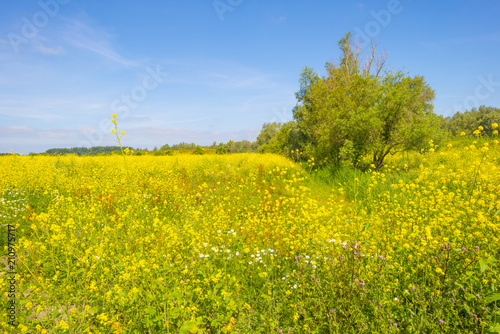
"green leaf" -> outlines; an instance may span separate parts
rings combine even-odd
[[[233,299],[230,299],[228,303],[227,304],[227,308],[230,310],[237,310],[237,306]]]
[[[260,296],[261,298],[267,301],[271,300],[271,297],[268,295],[264,293],[263,292]]]
[[[500,300],[500,293],[496,293],[489,295],[484,298],[486,303],[489,303]]]
[[[500,324],[498,323],[494,324],[493,324],[489,327],[488,332],[489,333],[500,333]]]
[[[496,216],[500,214],[500,209],[493,215]]]
[[[149,307],[145,309],[145,312],[150,315],[154,315],[156,312],[156,310],[154,309],[155,308]]]
[[[53,311],[52,315],[53,319],[57,319],[60,314],[58,308],[56,307]]]
[[[485,258],[479,260],[480,269],[482,273],[486,270],[488,266],[488,262]]]
[[[182,295],[176,291],[174,292],[173,292],[168,296],[172,299],[179,299]]]
[[[477,298],[477,297],[470,293],[466,293],[465,295],[467,300],[472,300]]]
[[[281,303],[277,303],[276,306],[276,310],[278,313],[283,310],[283,304]]]
[[[175,308],[169,312],[169,317],[173,319],[177,319],[175,318],[179,317],[180,313],[181,313],[181,309],[177,307]]]
[[[188,332],[192,332],[194,333],[198,331],[197,327],[195,331],[193,331],[196,324],[193,322],[187,321],[183,323],[179,330],[179,333],[186,334],[190,333]]]

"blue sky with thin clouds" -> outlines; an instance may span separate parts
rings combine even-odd
[[[481,105],[500,107],[500,69],[498,62],[500,51],[500,1],[419,1],[401,0],[377,1],[219,0],[145,1],[47,0],[31,1],[5,0],[0,2],[0,152],[40,152],[56,147],[114,145],[109,119],[112,112],[119,115],[120,128],[128,132],[123,143],[134,147],[151,149],[167,143],[192,142],[203,145],[230,140],[255,140],[264,122],[291,121],[300,72],[306,64],[322,74],[325,62],[339,60],[338,40],[351,30],[356,39],[376,38],[379,50],[388,52],[387,68],[424,76],[436,93],[435,112],[445,116]]]

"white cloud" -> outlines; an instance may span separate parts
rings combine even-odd
[[[166,68],[169,72],[169,76],[166,78],[165,83],[176,84],[204,86],[220,90],[233,90],[242,89],[246,91],[253,89],[260,90],[276,89],[280,85],[279,79],[275,73],[263,72],[257,69],[248,67],[225,59],[189,59],[175,62],[175,64]]]
[[[452,46],[458,46],[462,47],[468,45],[480,43],[485,44],[500,41],[500,32],[496,31],[491,33],[465,37],[459,37],[439,40],[431,41],[424,41],[419,43],[424,47],[434,49],[444,49],[448,48]]]
[[[288,18],[284,15],[282,15],[278,17],[271,17],[271,22],[278,24],[286,21],[287,19]]]
[[[43,43],[39,42],[35,43],[34,44],[35,49],[39,51],[40,53],[48,55],[61,55],[65,54],[65,50],[62,46],[52,47],[45,46]]]
[[[66,128],[45,129],[41,129],[32,127],[24,126],[5,126],[0,128],[0,139],[3,143],[6,140],[10,140],[11,144],[15,144],[20,139],[24,142],[33,142],[43,141],[43,139],[62,138],[68,137],[70,130]],[[12,138],[16,138],[16,142],[12,142]]]
[[[137,61],[128,59],[118,53],[113,45],[113,35],[109,33],[106,29],[94,23],[91,23],[89,19],[73,19],[65,18],[65,26],[61,34],[61,38],[67,43],[75,47],[88,50],[115,62],[128,67],[141,67],[141,64]]]
[[[62,113],[61,109],[70,107],[76,103],[80,103],[68,97],[57,98],[55,97],[26,96],[14,94],[9,95],[5,94],[0,94],[0,115],[6,116],[13,120],[24,123],[23,119],[28,119],[49,121],[66,119],[69,117]]]
[[[8,135],[10,136],[23,135],[34,130],[35,129],[25,126],[9,126],[7,127],[0,127],[0,132],[2,135],[3,136]]]

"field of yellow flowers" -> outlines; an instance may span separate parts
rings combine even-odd
[[[396,156],[379,171],[368,169],[332,186],[317,181],[313,172],[281,156],[252,154],[223,155],[131,156],[113,156],[91,157],[63,156],[0,156],[0,207],[2,262],[0,333],[391,333],[500,333],[499,257],[500,253],[500,145],[491,138],[460,139],[442,147],[431,146],[421,153]],[[15,326],[10,325],[12,304],[15,308]],[[15,252],[15,262],[7,256]]]

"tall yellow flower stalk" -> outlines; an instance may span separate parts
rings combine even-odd
[[[111,132],[113,134],[115,134],[116,138],[116,142],[119,144],[124,161],[128,178],[130,179],[129,171],[127,163],[125,156],[125,151],[128,153],[129,151],[128,147],[124,152],[122,145],[121,137],[126,134],[125,131],[118,131],[118,121],[116,120],[117,116],[116,114],[112,114],[112,118],[111,121],[114,125],[115,126],[114,130],[112,127]]]

